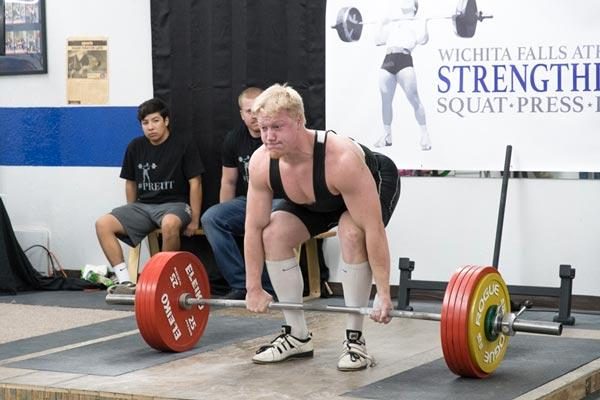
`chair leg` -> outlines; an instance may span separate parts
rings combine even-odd
[[[158,233],[154,232],[152,232],[147,235],[148,242],[149,253],[151,257],[160,251],[160,249],[158,241]]]
[[[130,248],[128,256],[128,271],[130,279],[132,283],[136,283],[138,275],[141,249],[141,244],[138,244],[136,247]]]
[[[321,291],[320,268],[317,249],[317,243],[315,238],[311,238],[303,244],[306,246],[307,264],[307,268],[309,284],[309,298],[317,298],[321,297]]]

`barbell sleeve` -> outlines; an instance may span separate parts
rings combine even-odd
[[[135,299],[134,295],[116,294],[109,293],[108,295],[107,293],[105,300],[107,304],[116,305],[134,305],[135,303]]]
[[[560,336],[562,332],[563,327],[561,323],[548,322],[540,321],[529,320],[515,319],[512,323],[512,329],[516,332],[523,332],[549,335]]]

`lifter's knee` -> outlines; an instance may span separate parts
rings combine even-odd
[[[276,227],[269,225],[263,230],[263,243],[266,259],[275,261],[289,258],[294,256],[294,249],[302,242],[292,237],[294,236],[287,234],[290,232],[284,232]]]
[[[344,214],[340,220],[338,228],[338,238],[339,236],[343,260],[348,263],[357,263],[365,261],[367,256],[366,249],[366,237],[364,231],[354,223],[349,215]]]

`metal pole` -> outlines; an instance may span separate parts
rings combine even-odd
[[[510,170],[510,165],[512,149],[512,145],[507,145],[506,150],[501,192],[497,224],[494,250],[492,266],[498,269],[498,265],[503,226],[507,193],[507,187],[509,178]]]
[[[279,310],[296,310],[341,313],[366,315],[370,315],[373,309],[365,307],[350,307],[326,305],[305,304],[297,303],[286,303],[278,302],[268,304],[268,309]],[[196,299],[190,293],[182,295],[180,301],[180,305],[186,309],[193,305],[205,305],[223,307],[231,307],[246,308],[246,302],[242,300],[214,299]],[[393,310],[389,313],[391,317],[437,321],[441,321],[441,315],[434,313],[417,312],[397,310]]]

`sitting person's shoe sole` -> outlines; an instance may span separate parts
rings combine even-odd
[[[124,283],[119,283],[111,286],[107,288],[107,292],[110,294],[129,295],[133,295],[135,294],[136,286],[134,283],[130,282],[122,282]]]
[[[257,364],[266,364],[280,362],[293,358],[308,358],[313,357],[314,352],[311,334],[308,338],[302,340],[290,335],[291,328],[285,324],[282,328],[282,334],[278,335],[269,345],[261,346],[251,360]]]

